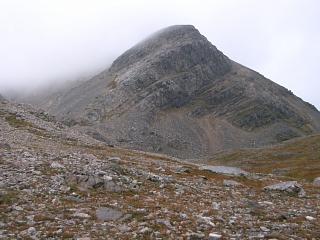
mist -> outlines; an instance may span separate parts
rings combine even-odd
[[[320,108],[318,71],[320,63],[320,45],[319,16],[320,3],[315,0],[266,0],[262,1],[248,0],[206,1],[138,1],[109,1],[89,0],[85,1],[75,0],[63,1],[27,0],[0,0],[0,93],[6,95],[14,93],[24,95],[50,87],[59,86],[74,80],[87,79],[107,68],[117,56],[152,33],[166,26],[178,24],[192,24],[216,46],[230,58],[259,72],[265,76],[291,90],[300,97]]]

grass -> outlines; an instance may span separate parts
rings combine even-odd
[[[13,191],[6,191],[4,194],[0,195],[0,205],[8,205],[12,204],[17,201],[18,197],[18,193],[19,192],[11,190]]]
[[[285,142],[283,144],[271,147],[256,149],[243,149],[237,150],[227,153],[223,153],[215,155],[208,162],[212,164],[223,164],[225,165],[241,167],[250,171],[265,173],[273,173],[276,171],[283,171],[285,176],[300,179],[312,180],[316,177],[320,176],[320,134]]]
[[[113,80],[112,78],[112,81],[109,82],[107,86],[108,87],[112,88],[110,89],[115,89],[117,86],[116,76]]]
[[[19,118],[17,118],[17,116],[12,114],[5,116],[5,120],[9,123],[10,126],[17,128],[24,128],[35,127],[31,123]]]

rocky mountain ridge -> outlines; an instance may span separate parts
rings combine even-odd
[[[269,80],[260,74],[229,59],[213,45],[192,26],[171,26],[156,33],[127,51],[114,61],[111,67],[90,80],[77,86],[58,97],[39,105],[61,120],[94,137],[110,144],[142,150],[163,153],[184,158],[198,158],[207,157],[220,151],[245,147],[256,147],[274,144],[285,140],[318,132],[320,128],[320,114],[316,108],[297,97],[288,90]]]

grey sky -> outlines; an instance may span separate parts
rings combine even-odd
[[[0,93],[14,88],[23,91],[49,83],[54,83],[90,75],[97,73],[107,67],[115,57],[151,33],[169,25],[180,24],[192,24],[215,45],[232,59],[257,71],[276,82],[288,88],[299,96],[320,108],[320,101],[318,72],[320,68],[320,31],[319,27],[320,19],[320,2],[316,0],[249,0],[191,1],[183,0],[179,1],[167,0],[156,1],[122,0],[107,1],[91,0],[84,1],[78,0],[0,0]]]

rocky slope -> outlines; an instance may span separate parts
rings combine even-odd
[[[109,147],[63,125],[46,113],[34,109],[30,106],[13,104],[8,102],[0,102],[0,239],[129,239],[299,239],[320,239],[319,207],[320,195],[320,187],[299,179],[300,184],[291,181],[279,184],[290,179],[279,176],[249,173],[236,168],[219,167],[191,164],[168,156]]]
[[[90,80],[72,89],[61,96],[39,105],[59,118],[98,139],[113,144],[131,148],[168,154],[185,158],[199,158],[211,155],[219,151],[244,147],[257,147],[276,143],[296,137],[308,135],[320,131],[320,114],[316,108],[300,99],[286,89],[267,79],[258,73],[231,60],[214,46],[192,26],[171,26],[156,33],[127,51],[114,61],[111,67]]]
[[[0,101],[5,101],[6,100],[0,93]]]

